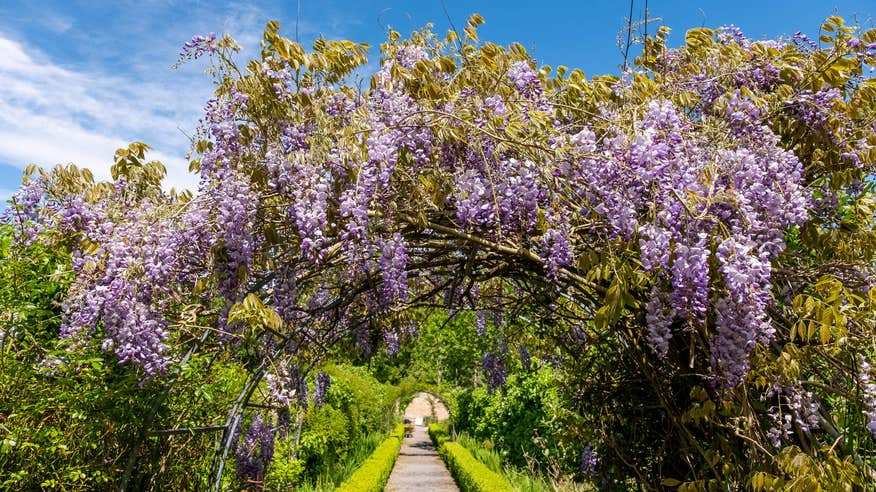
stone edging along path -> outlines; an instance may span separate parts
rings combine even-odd
[[[458,488],[430,439],[425,426],[416,426],[411,437],[405,438],[400,448],[399,455],[384,491],[393,492],[404,492],[408,491],[425,492],[459,492]]]

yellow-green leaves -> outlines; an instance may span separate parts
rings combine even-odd
[[[314,44],[313,48],[316,53],[310,55],[310,63],[307,67],[311,70],[324,72],[327,82],[336,83],[351,73],[354,69],[367,63],[367,53],[370,46],[365,43],[356,43],[346,40],[327,40],[320,38]]]
[[[156,195],[161,193],[161,183],[166,173],[164,165],[158,161],[144,162],[146,152],[152,148],[141,142],[133,142],[126,148],[118,149],[115,154],[115,162],[111,169],[111,174],[114,180],[124,179],[128,185],[126,189],[138,196]]]
[[[829,16],[822,25],[821,30],[828,33],[849,33],[854,31],[853,27],[845,25],[845,20],[841,17],[837,15]]]
[[[367,63],[367,52],[369,45],[365,43],[356,43],[346,40],[327,40],[321,37],[314,42],[313,47],[314,52],[308,54],[301,44],[279,35],[280,24],[276,21],[269,21],[266,26],[263,45],[264,47],[263,60],[266,53],[274,53],[289,64],[295,71],[307,70],[310,74],[323,79],[329,83],[337,83],[350,74],[354,69]]]
[[[596,312],[594,318],[594,324],[598,330],[603,330],[612,325],[619,319],[624,307],[625,292],[623,291],[621,283],[616,278],[605,293],[603,305]]]
[[[473,14],[468,20],[465,27],[463,29],[466,39],[474,42],[478,42],[477,27],[484,23],[484,19],[481,15],[477,14]]]
[[[754,492],[759,492],[776,491],[781,490],[780,486],[785,482],[781,477],[777,477],[769,473],[761,471],[759,471],[752,474],[748,483],[750,489]]]
[[[246,296],[243,301],[236,303],[230,308],[228,316],[229,322],[240,321],[248,322],[251,326],[268,328],[275,331],[280,330],[283,326],[283,321],[273,308],[266,306],[256,294],[251,293]]]
[[[841,342],[848,334],[848,314],[855,316],[858,312],[858,308],[863,306],[863,299],[853,293],[846,290],[841,282],[831,277],[824,277],[815,284],[815,291],[813,295],[800,294],[794,298],[792,308],[797,316],[797,320],[792,326],[790,332],[790,340],[799,339],[807,343],[817,342],[824,345],[833,342]]]
[[[775,456],[775,460],[786,476],[782,478],[765,473],[761,475],[753,474],[750,482],[754,491],[770,491],[775,490],[799,492],[820,491],[830,492],[837,491],[851,491],[863,485],[863,477],[851,458],[838,459],[834,454],[828,454],[823,460],[817,460],[796,446],[788,446]]]
[[[290,63],[295,70],[299,70],[302,65],[304,65],[307,59],[303,48],[299,43],[291,41],[286,38],[279,38],[274,47],[279,56]]]
[[[436,59],[439,68],[443,73],[451,74],[455,72],[457,68],[457,66],[453,59],[448,56],[441,56]]]
[[[687,31],[685,39],[686,45],[691,48],[697,48],[710,45],[714,43],[713,37],[715,32],[711,29],[701,27],[699,28],[694,28]]]

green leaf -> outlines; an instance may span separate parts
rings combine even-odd
[[[664,478],[661,482],[662,485],[671,487],[675,487],[679,486],[682,482],[680,480],[673,478]]]

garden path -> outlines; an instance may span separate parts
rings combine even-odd
[[[400,449],[399,455],[387,484],[385,491],[392,492],[405,492],[409,491],[424,492],[458,492],[459,489],[439,456],[435,447],[431,441],[424,426],[415,426],[412,436],[405,438]]]

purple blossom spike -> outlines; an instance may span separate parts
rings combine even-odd
[[[581,472],[586,476],[591,477],[595,474],[598,461],[598,453],[588,444],[582,453],[580,468]]]
[[[331,384],[331,379],[328,373],[321,371],[317,374],[314,390],[314,404],[317,408],[321,408],[324,404],[326,396]]]
[[[274,433],[271,429],[269,423],[264,422],[260,414],[256,414],[247,430],[243,434],[241,443],[235,435],[233,450],[236,466],[236,475],[239,480],[252,484],[258,490],[262,490],[266,469],[273,456],[274,448]]]

